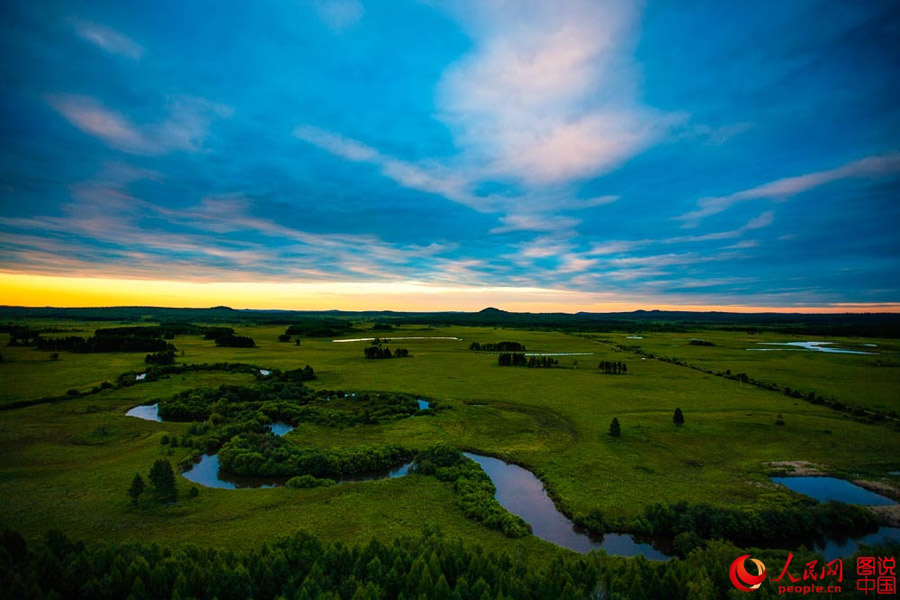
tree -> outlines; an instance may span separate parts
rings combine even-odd
[[[153,465],[149,473],[149,480],[154,487],[157,495],[162,500],[168,502],[174,502],[177,498],[177,492],[175,478],[171,465],[167,459],[158,459]]]
[[[281,342],[290,342],[291,340],[291,335],[289,334],[282,334],[278,336],[278,341]]]
[[[609,430],[609,435],[613,437],[620,437],[621,431],[620,425],[618,419],[614,417],[610,425]]]
[[[144,481],[140,474],[135,474],[130,487],[127,493],[131,498],[134,506],[138,505],[139,498],[145,488]]]
[[[241,336],[231,334],[229,335],[224,335],[215,339],[216,346],[221,347],[250,348],[256,347],[253,339],[249,337]]]
[[[152,353],[145,356],[145,363],[149,364],[164,365],[170,365],[175,363],[175,354],[173,350],[167,350],[162,352]]]
[[[680,408],[676,408],[673,417],[673,421],[676,425],[680,426],[684,424],[685,420],[682,412]]]
[[[55,352],[50,354],[50,359],[51,361],[55,361],[59,360],[59,353]]]

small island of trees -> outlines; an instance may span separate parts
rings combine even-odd
[[[627,373],[627,366],[624,362],[612,361],[600,361],[598,368],[603,374],[623,374]]]
[[[256,346],[254,340],[249,337],[228,334],[216,338],[215,341],[216,346],[221,347],[248,348],[252,348]]]
[[[501,366],[525,366],[531,368],[550,368],[558,365],[558,360],[545,356],[532,356],[528,357],[522,353],[503,353],[498,356],[498,364]]]
[[[486,343],[472,342],[469,347],[470,350],[479,351],[519,352],[523,352],[526,350],[525,346],[517,342],[507,341],[501,341],[503,342],[491,343]]]
[[[364,356],[368,359],[406,358],[410,356],[408,350],[404,348],[399,348],[392,352],[389,347],[379,345],[367,346],[364,350]]]

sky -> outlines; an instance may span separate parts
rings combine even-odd
[[[302,0],[259,2],[42,2],[6,0],[0,11],[0,304],[40,306],[158,305],[307,309],[477,310],[489,306],[512,310],[575,312],[642,309],[826,311],[900,311],[900,5],[893,1],[667,2],[484,0]]]

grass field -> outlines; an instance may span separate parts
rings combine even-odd
[[[615,334],[597,336],[627,346],[636,346],[660,356],[674,358],[718,372],[729,369],[734,373],[745,373],[753,378],[836,399],[849,403],[885,411],[900,411],[900,343],[891,339],[796,336],[773,333],[750,334],[741,332],[705,331],[691,334],[679,333],[642,333],[639,339],[629,339],[629,335]],[[818,341],[832,342],[833,348],[874,353],[869,355],[829,353],[796,349],[771,343]],[[690,345],[691,337],[714,342],[714,346]]]
[[[236,327],[237,333],[255,338],[256,349],[219,348],[198,335],[175,338],[181,363],[245,362],[265,368],[291,369],[310,364],[319,377],[308,385],[316,389],[407,392],[435,400],[447,410],[386,424],[335,429],[305,423],[286,436],[297,444],[323,447],[392,443],[420,449],[440,441],[521,463],[538,473],[568,513],[578,516],[598,509],[611,516],[634,517],[651,502],[684,500],[723,506],[770,506],[789,501],[791,494],[767,481],[767,461],[804,460],[845,476],[859,474],[899,482],[887,472],[900,469],[898,434],[888,427],[858,423],[840,413],[745,384],[613,349],[611,345],[564,333],[457,327],[429,328],[406,327],[390,332],[355,332],[344,337],[456,336],[462,339],[390,341],[389,346],[409,348],[412,359],[365,360],[365,342],[332,343],[329,339],[303,339],[301,346],[276,341],[284,326]],[[170,451],[159,442],[164,433],[184,433],[188,424],[150,422],[123,416],[130,407],[186,389],[252,381],[251,375],[203,371],[51,403],[0,411],[0,525],[12,525],[33,537],[54,526],[82,538],[207,542],[229,547],[254,545],[281,532],[305,529],[327,539],[350,541],[417,533],[426,522],[489,547],[511,549],[524,556],[548,557],[558,549],[532,536],[514,541],[465,518],[455,505],[450,486],[420,475],[317,489],[202,490],[196,499],[185,496],[190,483],[180,478],[181,501],[169,509],[148,502],[134,510],[124,494],[135,472],[146,473],[153,461]],[[840,340],[842,344],[876,343],[881,354],[872,356],[813,353],[744,351],[754,341],[784,341],[784,337],[706,331],[692,335],[648,334],[638,341],[617,333],[601,337],[701,365],[747,373],[757,378],[875,406],[894,408],[900,399],[896,368],[876,366],[876,361],[899,362],[897,344],[884,340]],[[85,391],[125,371],[142,371],[144,354],[62,354],[59,361],[28,347],[4,347],[0,375],[0,403],[63,395],[71,388]],[[592,354],[559,357],[559,368],[498,367],[496,353],[469,351],[470,342],[523,342],[530,352]],[[603,375],[595,368],[600,360],[626,361],[626,375]],[[52,323],[88,334],[101,323]],[[622,423],[621,439],[606,435],[613,416]],[[687,423],[681,428],[671,423],[674,408],[682,408]],[[714,347],[687,345],[691,336],[712,340]],[[188,454],[178,447],[171,456],[173,464]],[[779,413],[787,424],[774,425]]]

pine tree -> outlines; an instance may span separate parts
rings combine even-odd
[[[609,429],[609,435],[613,437],[620,437],[621,431],[619,422],[617,418],[614,418],[611,423]]]
[[[685,420],[682,412],[680,408],[676,408],[673,417],[673,421],[676,425],[680,426],[684,424]]]
[[[177,498],[177,492],[175,478],[171,465],[167,459],[158,459],[153,465],[149,473],[149,479],[160,499],[167,502],[174,502]]]
[[[130,487],[127,492],[131,499],[134,506],[138,505],[140,495],[144,492],[145,486],[143,479],[139,474],[135,474]]]

